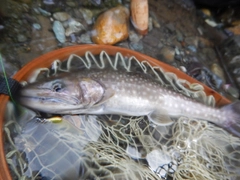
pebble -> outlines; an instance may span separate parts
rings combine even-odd
[[[81,34],[80,38],[80,42],[79,43],[91,44],[94,42],[91,41],[91,37],[89,33],[87,32],[88,33]]]
[[[211,13],[209,9],[204,9],[206,8],[202,9],[201,10],[202,14],[204,18],[209,17],[211,17]]]
[[[178,30],[176,30],[177,40],[180,42],[184,41],[183,40],[183,34]]]
[[[187,70],[185,66],[179,66],[179,68],[182,72],[186,73],[187,71]]]
[[[130,31],[129,34],[129,40],[132,42],[136,42],[134,43],[138,42],[139,42],[139,41],[142,37],[142,36],[137,34],[137,33],[134,32],[136,31]]]
[[[240,98],[239,97],[239,94],[238,89],[237,89],[231,85],[229,84],[225,84],[224,83],[223,88],[225,91],[226,92],[236,99]]]
[[[153,28],[153,20],[150,16],[148,22],[148,31],[150,32]]]
[[[186,37],[184,40],[187,45],[195,45],[193,46],[198,47],[198,38],[196,37]]]
[[[162,27],[161,26],[159,22],[158,24],[158,21],[156,19],[152,18],[153,27],[158,28]]]
[[[209,26],[213,27],[217,27],[218,25],[215,21],[208,19],[205,20],[205,21]]]
[[[39,30],[41,29],[41,25],[37,23],[33,23],[33,25],[32,25],[34,29]]]
[[[44,16],[48,17],[51,16],[51,13],[41,8],[38,8],[39,12]]]
[[[213,63],[211,66],[211,71],[222,79],[224,83],[226,82],[225,77],[223,70],[217,63]]]
[[[234,34],[235,35],[240,35],[240,25],[238,25],[236,26],[227,28],[227,30],[228,30]]]
[[[173,23],[168,23],[166,26],[166,27],[171,33],[175,32],[175,28]]]
[[[0,25],[0,30],[3,30],[4,28],[4,26],[2,25]]]
[[[77,33],[85,29],[83,25],[79,22],[75,21],[77,20],[71,19],[70,23],[69,21],[69,26],[66,30],[65,35],[68,36],[69,36],[74,33]]]
[[[102,14],[98,17],[96,22],[94,25],[92,32],[92,39],[94,43],[99,44],[105,44],[112,45],[117,43],[128,38],[128,27],[129,15],[129,11],[126,7],[122,6],[117,6],[117,7],[110,9]]]
[[[65,12],[57,12],[53,14],[54,19],[62,22],[68,20],[70,17],[71,16],[67,13]]]
[[[175,49],[173,48],[168,47],[164,47],[160,50],[160,54],[162,54],[163,58],[168,62],[173,62],[174,60],[175,53]]]
[[[17,37],[18,42],[23,43],[21,42],[26,42],[27,41],[27,37],[26,36],[22,34],[18,34]]]
[[[196,47],[194,45],[190,45],[186,47],[192,52],[196,53],[197,51]]]
[[[55,4],[53,0],[43,0],[43,3],[47,5],[54,5]]]
[[[65,2],[67,6],[75,8],[73,7],[77,7],[76,6],[75,2],[74,2],[70,0],[69,0]]]
[[[75,35],[76,34],[71,34],[70,36],[72,44],[73,43],[75,43],[77,39]]]
[[[157,46],[159,49],[163,48],[164,44],[161,42],[159,42]]]
[[[132,24],[139,34],[144,35],[146,35],[148,31],[149,21],[149,14],[148,1],[146,0],[131,0],[130,4],[131,16],[131,20]]]
[[[61,22],[59,21],[54,21],[53,24],[53,30],[56,37],[59,42],[64,43],[66,41],[65,34],[65,30]]]
[[[137,51],[142,51],[143,49],[143,45],[142,41],[138,41],[140,42],[130,42],[129,45],[130,49]]]
[[[230,65],[232,65],[240,63],[240,55],[236,55],[238,56],[234,56],[229,62]]]
[[[91,10],[84,8],[80,8],[79,10],[82,14],[84,19],[88,25],[94,24],[93,23],[93,14]]]

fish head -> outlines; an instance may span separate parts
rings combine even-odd
[[[26,86],[21,89],[18,95],[19,103],[29,108],[42,112],[60,114],[65,114],[67,113],[72,114],[71,112],[78,110],[80,111],[92,106],[98,102],[103,98],[104,92],[104,87],[98,82],[90,78],[79,77],[73,76],[59,77],[54,77],[42,82],[37,82]]]

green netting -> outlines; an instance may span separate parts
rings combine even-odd
[[[231,180],[240,178],[240,164],[238,160],[240,156],[240,140],[232,136],[222,129],[214,125],[207,122],[185,117],[181,117],[173,124],[169,126],[158,126],[149,121],[146,117],[131,117],[112,115],[93,116],[75,115],[66,115],[62,117],[63,121],[59,123],[54,123],[47,121],[40,121],[36,114],[29,110],[21,108],[21,116],[11,103],[9,103],[4,130],[6,134],[6,158],[15,179],[112,179],[179,179],[177,180],[187,179],[200,180],[205,179],[214,180],[212,179]],[[71,55],[65,63],[56,60],[50,69],[45,68],[36,70],[28,81],[32,82],[41,78],[42,71],[46,72],[47,76],[64,71],[72,71],[73,69],[90,68],[104,68],[123,69],[127,71],[138,71],[152,75],[156,79],[164,86],[172,88],[179,92],[213,106],[215,103],[213,96],[206,96],[201,85],[195,84],[191,84],[184,80],[178,79],[174,73],[166,73],[159,67],[151,67],[147,61],[139,62],[135,57],[127,58],[118,53],[114,56],[110,56],[103,52],[98,56],[94,56],[88,51],[84,57],[80,57],[76,55]]]

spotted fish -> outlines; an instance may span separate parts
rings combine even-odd
[[[181,94],[162,87],[156,80],[144,74],[134,72],[130,72],[109,70],[84,70],[73,73],[60,74],[49,78],[44,81],[27,85],[20,90],[19,97],[19,102],[23,105],[38,111],[54,114],[116,114],[132,116],[148,116],[149,120],[159,125],[168,125],[172,123],[172,119],[176,117],[185,116],[201,120],[205,120],[215,124],[227,130],[236,136],[240,136],[240,102],[236,102],[221,108],[215,108],[204,105]]]

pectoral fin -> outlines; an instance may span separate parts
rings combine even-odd
[[[96,106],[101,105],[106,102],[111,98],[113,97],[115,92],[113,92],[115,91],[109,88],[105,90],[104,94],[102,99],[93,106]]]
[[[149,120],[156,124],[156,125],[165,126],[170,125],[174,122],[173,121],[167,113],[166,111],[162,110],[156,110],[154,111],[148,115]]]

